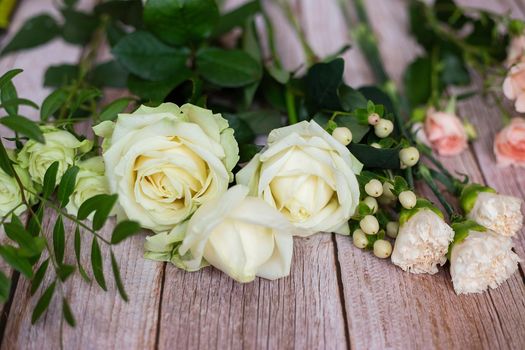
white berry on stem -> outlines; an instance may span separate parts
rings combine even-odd
[[[379,197],[383,192],[383,187],[380,181],[376,179],[371,179],[365,186],[365,191],[369,196],[374,197]]]
[[[416,147],[410,146],[412,147],[407,147],[400,150],[399,155],[400,159],[402,163],[403,164],[409,167],[416,165],[419,160],[420,156],[418,149]]]
[[[374,255],[379,258],[387,258],[391,255],[392,251],[392,247],[391,243],[385,240],[381,239],[374,241],[373,249]]]
[[[337,141],[346,146],[347,145],[352,141],[352,133],[350,129],[346,127],[338,127],[333,130],[332,135]]]
[[[406,209],[411,209],[415,206],[417,202],[417,198],[414,192],[412,191],[404,191],[400,193],[398,198],[401,205]]]
[[[367,196],[363,201],[372,211],[373,215],[374,214],[377,212],[378,208],[378,203],[375,197]]]
[[[365,233],[360,229],[356,229],[353,234],[353,241],[354,245],[358,248],[363,249],[368,245],[368,238],[367,238]]]
[[[367,234],[372,235],[377,234],[379,230],[379,223],[376,217],[372,215],[367,215],[362,219],[361,219],[359,224],[362,231]]]
[[[378,123],[378,124],[374,126],[374,131],[376,135],[380,138],[385,138],[389,136],[392,132],[394,127],[393,122],[387,119],[381,119]]]
[[[399,223],[395,221],[389,221],[386,226],[386,235],[392,238],[396,238],[398,233],[399,227]]]

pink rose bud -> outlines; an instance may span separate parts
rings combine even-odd
[[[456,115],[444,112],[437,112],[430,108],[425,119],[424,128],[427,138],[433,149],[443,156],[448,156],[457,155],[467,148],[467,134],[461,121]]]
[[[499,166],[508,166],[512,164],[522,167],[525,167],[525,118],[513,118],[510,123],[497,134],[494,141],[494,152]]]
[[[506,97],[510,100],[515,101],[515,107],[516,111],[521,113],[525,113],[525,61],[512,67],[509,71],[504,81],[503,86],[503,92]]]

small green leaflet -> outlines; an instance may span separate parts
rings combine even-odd
[[[4,146],[3,145],[1,138],[0,141],[0,167],[4,172],[10,176],[14,176],[13,168],[11,164],[11,161]]]
[[[0,245],[0,256],[12,267],[16,270],[20,272],[28,278],[31,279],[33,278],[33,273],[31,264],[27,258],[20,256],[20,255],[15,247],[8,245]]]
[[[113,251],[111,251],[111,263],[117,289],[122,299],[126,302],[128,302],[128,296],[123,285],[121,277],[119,268],[115,257]]]
[[[0,118],[0,124],[2,124],[14,131],[24,135],[36,141],[42,143],[46,143],[42,132],[37,124],[26,118],[21,116],[8,116]]]
[[[141,227],[139,223],[134,221],[130,221],[126,220],[127,221],[120,221],[114,229],[111,238],[111,244],[117,244],[129,237],[138,233],[141,231]]]
[[[66,206],[69,201],[69,198],[74,191],[76,182],[76,177],[80,169],[76,166],[71,166],[64,174],[60,182],[58,189],[57,198],[62,208]]]
[[[59,35],[60,29],[54,19],[48,15],[42,14],[43,15],[38,15],[27,20],[16,34],[7,45],[6,44],[0,54],[0,55],[4,55],[8,53],[21,50],[35,47],[46,43]]]
[[[92,242],[91,257],[91,262],[93,273],[97,282],[101,288],[105,291],[107,291],[106,283],[105,281],[103,269],[103,264],[102,257],[99,245],[95,235]]]
[[[0,303],[4,303],[8,300],[11,286],[11,282],[10,278],[5,275],[3,271],[0,271]]]
[[[68,93],[65,90],[59,89],[54,91],[49,95],[45,99],[42,104],[40,115],[40,119],[45,122],[65,104],[68,97]]]
[[[40,286],[42,282],[48,267],[49,263],[49,258],[42,263],[36,272],[34,278],[31,283],[31,287],[30,291],[32,297],[33,296]]]
[[[66,321],[71,327],[75,327],[76,325],[76,321],[73,314],[68,302],[67,302],[66,298],[63,298],[62,304],[63,316]]]
[[[65,250],[65,232],[63,222],[61,215],[59,215],[55,223],[53,231],[53,245],[55,257],[58,264],[62,264],[63,259]]]
[[[49,285],[38,301],[32,314],[31,321],[32,324],[35,324],[48,307],[55,291],[56,281],[55,281],[50,285]]]
[[[7,72],[0,77],[0,90],[3,89],[6,84],[11,81],[14,77],[24,71],[21,69],[14,69]]]
[[[77,217],[79,220],[83,220],[87,218],[92,212],[95,212],[93,219],[93,229],[96,230],[100,229],[104,224],[108,217],[113,207],[117,200],[118,196],[114,195],[101,194],[88,199],[80,206]]]
[[[79,227],[77,226],[75,230],[74,241],[74,247],[76,260],[79,271],[79,272],[84,280],[89,283],[91,280],[87,274],[81,263],[80,259],[81,247],[81,239]]]
[[[59,165],[58,161],[54,161],[48,168],[44,176],[43,185],[42,196],[47,199],[53,193],[56,186],[56,179],[59,166]]]
[[[115,100],[109,104],[103,107],[99,116],[100,121],[112,120],[116,119],[118,114],[125,110],[126,108],[133,99],[129,97],[126,97]]]

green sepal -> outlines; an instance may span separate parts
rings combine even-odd
[[[451,253],[454,245],[458,244],[464,241],[468,236],[470,231],[485,232],[487,229],[483,226],[472,220],[465,220],[458,222],[452,223],[451,226],[455,233],[454,238],[449,247],[447,254],[447,259],[450,260]]]
[[[411,209],[402,209],[399,216],[399,225],[401,226],[405,223],[414,215],[422,209],[429,209],[431,210],[444,220],[444,216],[442,212],[428,200],[422,198],[418,198],[415,206]]]
[[[460,205],[463,211],[467,214],[472,210],[476,202],[479,193],[482,192],[496,193],[496,190],[490,187],[479,184],[474,183],[464,187],[461,192],[460,198],[459,199]]]

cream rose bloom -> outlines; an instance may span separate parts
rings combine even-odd
[[[203,265],[203,260],[227,274],[239,282],[250,282],[257,276],[269,279],[275,279],[287,276],[290,270],[293,248],[292,226],[285,217],[260,198],[248,196],[249,189],[241,184],[229,189],[222,197],[209,201],[197,210],[189,222],[183,242],[178,251],[181,257],[191,256],[190,260],[184,260],[185,267],[190,270],[195,270]]]
[[[76,165],[79,167],[79,171],[77,175],[75,188],[66,207],[66,211],[72,215],[77,215],[79,209],[82,203],[88,199],[100,194],[109,194],[110,192],[108,183],[104,173],[104,163],[102,157],[96,156],[80,162]]]
[[[477,196],[474,206],[467,215],[468,218],[475,221],[489,229],[503,236],[513,236],[521,229],[523,222],[523,216],[521,212],[521,199],[515,197],[502,195],[496,193],[486,192],[480,192]]]
[[[18,156],[17,160],[21,167],[27,169],[32,179],[35,184],[42,185],[44,176],[48,168],[53,162],[57,161],[59,165],[56,179],[60,179],[66,170],[75,163],[77,157],[89,151],[92,147],[92,141],[88,140],[80,141],[72,134],[67,131],[50,126],[41,127],[45,140],[45,144],[39,143],[33,140],[28,140],[24,145]]]
[[[420,207],[408,211],[404,210],[401,215],[400,220],[400,226],[391,257],[391,262],[404,270],[413,273],[423,273],[434,274],[438,272],[437,264],[442,265],[446,262],[446,255],[450,242],[452,242],[454,235],[454,231],[444,220],[441,213],[436,209],[428,207]],[[403,212],[407,215],[403,218]]]
[[[450,271],[454,288],[457,294],[468,293],[481,293],[489,287],[494,289],[510,277],[518,268],[519,257],[512,250],[512,242],[511,238],[499,235],[492,231],[479,232],[471,230],[466,238],[460,242],[452,246],[450,262]]]
[[[231,171],[239,159],[238,147],[228,123],[220,114],[189,104],[180,107],[171,103],[166,103],[154,108],[142,106],[131,114],[120,114],[116,122],[104,122],[93,128],[97,134],[105,137],[103,157],[106,165],[106,174],[111,192],[118,194],[120,207],[128,218],[138,221],[143,227],[158,232],[170,230],[179,223],[185,220],[202,204],[221,195],[227,190],[228,184],[233,178]]]
[[[249,164],[237,174],[237,182],[249,186],[252,195],[258,196],[285,215],[297,229],[296,235],[307,236],[321,231],[349,234],[348,220],[354,213],[359,201],[359,187],[356,176],[362,169],[362,164],[350,153],[348,149],[336,140],[314,121],[308,122],[304,121],[294,125],[274,130],[269,134],[266,148],[252,159]]]
[[[18,215],[27,209],[25,205],[22,205],[23,202],[22,197],[22,193],[18,184],[15,178],[10,176],[1,169],[0,170],[0,218],[1,218],[9,213],[13,210],[13,214]],[[13,167],[25,188],[35,191],[27,170],[22,168],[18,164],[14,163]],[[32,202],[34,195],[29,192],[25,191],[25,196],[28,201]],[[14,151],[8,150],[8,155],[11,160],[15,159]]]

